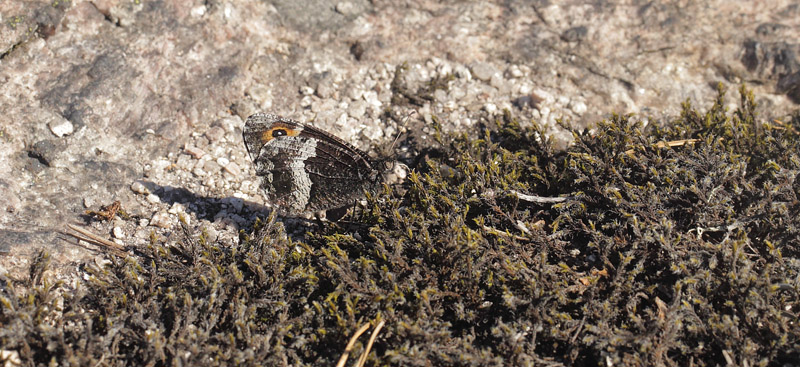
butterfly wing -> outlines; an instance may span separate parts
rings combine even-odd
[[[360,198],[365,190],[372,190],[380,180],[380,173],[374,167],[374,162],[362,151],[324,131],[283,117],[267,114],[256,114],[248,118],[243,133],[246,147],[256,167],[256,173],[263,178],[261,186],[265,191],[269,202],[276,205],[289,214],[298,214],[312,211],[332,209],[348,205]]]

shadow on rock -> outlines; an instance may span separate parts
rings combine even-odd
[[[149,191],[157,196],[161,202],[174,206],[176,204],[182,205],[186,213],[192,213],[199,219],[213,222],[230,220],[241,226],[250,226],[257,216],[267,217],[272,210],[262,204],[235,197],[210,197],[197,194],[185,188],[169,186],[162,186],[152,182],[140,181]]]

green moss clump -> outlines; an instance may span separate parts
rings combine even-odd
[[[725,364],[780,365],[800,360],[798,317],[800,280],[798,175],[799,170],[797,120],[778,125],[757,122],[752,95],[743,90],[741,108],[728,114],[721,98],[704,114],[686,104],[682,116],[666,127],[644,126],[620,115],[598,124],[593,133],[574,131],[575,144],[566,151],[556,151],[540,128],[522,129],[511,115],[499,120],[477,140],[464,136],[440,140],[441,157],[416,167],[401,190],[388,187],[351,216],[356,225],[326,224],[299,243],[287,238],[281,226],[270,218],[233,248],[221,247],[187,231],[184,240],[173,247],[155,242],[127,259],[113,258],[109,266],[85,268],[90,275],[77,292],[54,297],[60,285],[48,283],[39,260],[26,284],[3,287],[0,340],[4,349],[17,351],[31,365],[59,364],[156,365],[334,365],[350,336],[362,323],[381,319],[387,322],[369,356],[368,363],[401,366],[424,365],[496,366],[513,365],[721,365]],[[527,194],[565,198],[557,204],[542,204],[526,199]],[[363,340],[356,345],[355,354],[363,350]]]

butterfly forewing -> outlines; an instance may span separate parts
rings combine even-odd
[[[244,127],[243,136],[248,152],[255,165],[257,175],[263,178],[261,186],[265,191],[269,202],[289,214],[299,214],[305,212],[333,209],[349,205],[362,196],[364,191],[374,190],[382,179],[382,173],[375,168],[380,166],[364,152],[325,131],[280,116],[260,113],[249,117]]]

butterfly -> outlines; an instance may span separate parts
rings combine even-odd
[[[256,175],[262,178],[260,187],[265,191],[268,203],[277,207],[282,214],[294,215],[343,208],[351,205],[363,197],[365,192],[375,192],[395,166],[392,159],[373,159],[365,152],[325,131],[291,119],[272,114],[258,113],[248,117],[243,130],[244,142],[249,155],[255,165]]]

